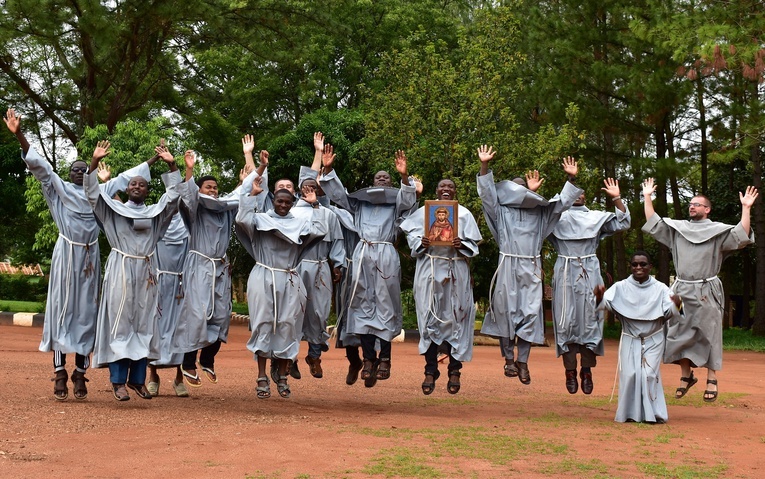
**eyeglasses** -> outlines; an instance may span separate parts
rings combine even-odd
[[[688,205],[691,206],[698,208],[701,207],[708,208],[709,206],[707,205],[695,202],[693,202]]]
[[[84,173],[87,171],[87,167],[72,167],[70,171],[74,173]]]
[[[631,265],[633,268],[638,266],[644,268],[650,264],[646,262],[632,262]]]

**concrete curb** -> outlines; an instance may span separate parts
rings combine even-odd
[[[9,325],[33,327],[42,327],[44,323],[44,313],[15,312],[0,312],[0,325]]]

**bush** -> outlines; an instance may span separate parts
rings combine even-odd
[[[11,300],[41,302],[46,301],[48,284],[48,277],[30,276],[19,274],[0,274],[0,298]]]

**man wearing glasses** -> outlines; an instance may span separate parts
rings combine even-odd
[[[745,194],[740,193],[742,212],[740,222],[734,226],[712,221],[708,218],[711,208],[711,201],[703,195],[693,196],[689,206],[689,220],[675,220],[659,217],[654,210],[651,197],[657,188],[652,177],[643,182],[646,222],[642,229],[671,250],[677,277],[672,289],[682,299],[684,315],[677,321],[670,322],[668,327],[664,363],[680,364],[681,370],[681,386],[676,389],[675,399],[681,399],[698,380],[693,374],[692,367],[703,367],[707,369],[707,385],[703,398],[705,402],[715,402],[718,394],[716,372],[722,368],[722,325],[724,293],[721,280],[717,277],[723,261],[729,252],[740,249],[755,241],[750,226],[750,214],[751,208],[758,195],[757,189],[751,186],[747,187]]]

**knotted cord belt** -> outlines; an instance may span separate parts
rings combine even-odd
[[[69,254],[66,273],[66,293],[62,310],[58,320],[59,325],[63,325],[64,319],[68,306],[73,265],[73,256],[74,246],[79,246],[85,248],[86,252],[85,260],[88,264],[85,269],[87,275],[93,268],[93,267],[90,261],[90,247],[98,243],[97,239],[90,243],[81,243],[73,241],[59,232],[59,237],[65,240],[69,246]],[[98,287],[96,287],[96,296],[95,301],[97,304]]]
[[[496,322],[496,318],[493,312],[493,292],[497,277],[503,263],[506,257],[516,258],[523,259],[529,259],[534,260],[535,267],[538,267],[536,260],[542,256],[538,255],[531,256],[525,255],[520,255],[507,253],[500,251],[500,259],[497,267],[490,283],[489,297],[490,301],[489,306],[489,312],[491,313],[493,322]]]
[[[217,277],[217,271],[216,262],[220,262],[225,265],[226,259],[225,257],[219,258],[213,258],[206,255],[196,250],[189,250],[189,253],[193,253],[198,255],[204,258],[210,262],[212,266],[212,277],[211,288],[210,305],[211,303],[210,313],[206,315],[206,321],[210,321],[214,315],[215,309],[215,289]]]
[[[559,326],[563,327],[565,323],[567,302],[568,294],[567,295],[568,287],[568,274],[569,262],[572,260],[578,260],[580,267],[582,268],[585,279],[589,278],[588,277],[587,271],[583,264],[582,260],[587,258],[596,257],[596,254],[588,254],[590,255],[578,256],[568,256],[558,255],[559,258],[565,258],[565,264],[563,274],[564,278],[563,289],[564,292],[563,297],[563,303],[561,312],[561,316],[559,320]]]
[[[116,248],[112,248],[112,250],[122,255],[121,264],[122,288],[122,297],[114,325],[111,332],[113,336],[116,335],[117,328],[124,308],[125,300],[126,302],[127,283],[125,267],[125,261],[127,258],[136,259],[142,259],[149,263],[155,251],[153,251],[148,255],[132,255],[124,252]],[[151,271],[151,266],[149,266],[149,284],[156,281]]]
[[[635,336],[627,333],[622,330],[621,336],[627,336],[634,339],[641,339],[641,367],[646,366],[652,369],[656,375],[658,383],[658,376],[657,369],[648,365],[644,355],[644,348],[645,340],[652,337],[657,334],[665,332],[662,326],[661,328],[647,336]],[[611,395],[609,402],[613,400],[617,382],[618,374],[621,370],[622,365],[621,362],[621,352],[624,339],[620,338],[617,355],[617,366]],[[649,387],[649,396],[651,400],[656,400],[656,394],[651,397]]]
[[[354,284],[350,298],[348,302],[349,308],[355,296],[355,294],[360,278],[361,271],[361,267],[368,245],[376,245],[380,244],[393,246],[392,242],[382,241],[368,241],[361,238],[362,247],[360,252],[358,264],[354,271]]]
[[[271,267],[259,262],[256,262],[256,266],[259,266],[265,268],[270,271],[272,279],[272,288],[274,307],[274,318],[273,323],[274,327],[273,329],[276,334],[278,311],[275,272],[280,272],[285,273],[291,276],[292,275],[298,276],[297,270],[293,269],[284,269]]]
[[[429,258],[431,270],[430,283],[430,289],[428,310],[436,320],[442,323],[447,323],[439,317],[434,310],[435,296],[435,260],[443,260],[449,262],[450,277],[451,275],[453,261],[462,261],[467,259],[463,257],[445,257],[427,254],[424,255]],[[454,312],[453,295],[450,295],[450,302],[452,310]]]

